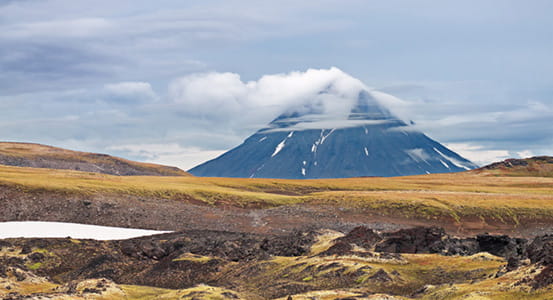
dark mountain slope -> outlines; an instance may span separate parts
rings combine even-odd
[[[478,167],[422,133],[417,131],[392,114],[375,100],[370,93],[363,91],[359,93],[358,100],[344,120],[326,120],[320,103],[310,103],[278,117],[265,128],[246,139],[243,144],[218,157],[188,171],[197,176],[269,178],[301,179],[308,178],[339,178],[365,176],[396,176],[453,172],[469,170]]]

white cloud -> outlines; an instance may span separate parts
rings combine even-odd
[[[225,152],[227,150],[206,150],[196,147],[183,147],[175,143],[171,143],[169,144],[132,144],[115,146],[111,146],[106,149],[113,151],[121,151],[126,153],[131,156],[143,158],[143,161],[165,165],[178,167],[183,170],[187,170],[199,164],[217,157]]]
[[[444,145],[451,149],[459,154],[463,157],[468,159],[480,166],[483,166],[495,162],[501,161],[513,156],[511,154],[508,150],[486,149],[482,146],[468,143],[448,143]]]
[[[118,83],[112,84],[107,84],[104,86],[105,90],[109,93],[112,98],[116,98],[116,100],[132,100],[136,101],[145,100],[157,100],[158,98],[157,94],[154,91],[149,83],[145,82],[122,82]]]
[[[532,151],[528,150],[524,150],[522,151],[516,152],[516,154],[517,154],[519,158],[527,158],[535,156]]]
[[[33,39],[49,37],[82,38],[96,36],[106,32],[111,29],[113,25],[108,20],[101,18],[82,18],[80,19],[72,19],[37,22],[14,24],[4,27],[0,34],[0,38],[4,38]]]
[[[356,127],[363,126],[370,127],[368,126],[380,125],[390,123],[394,123],[394,121],[386,120],[322,120],[312,119],[311,121],[308,115],[308,121],[306,122],[306,118],[296,119],[286,119],[287,121],[300,120],[303,122],[294,125],[283,128],[272,128],[263,132],[280,132],[299,131],[315,129],[338,129]],[[409,128],[407,127],[400,127],[403,128]]]
[[[382,103],[385,104],[386,108],[390,109],[395,115],[404,120],[411,120],[413,113],[412,114],[413,103],[408,102],[389,94],[379,91],[375,90],[371,90],[371,95],[376,99]]]
[[[176,79],[169,85],[169,96],[172,101],[181,105],[183,113],[190,117],[213,119],[219,122],[229,122],[240,128],[257,129],[265,125],[271,120],[290,108],[301,109],[308,103],[317,105],[322,111],[323,120],[317,121],[334,121],[334,127],[341,127],[341,124],[336,124],[336,120],[346,120],[352,106],[357,99],[360,91],[367,88],[363,83],[338,69],[334,67],[329,69],[309,69],[304,72],[292,72],[284,74],[265,75],[256,81],[243,82],[238,74],[232,73],[212,73],[194,74]],[[351,126],[350,123],[343,126]]]
[[[172,100],[177,103],[183,104],[186,112],[195,115],[199,114],[203,115],[207,114],[217,116],[222,113],[227,113],[236,112],[245,104],[240,102],[246,101],[247,88],[241,80],[239,74],[229,73],[213,73],[194,74],[176,79],[169,85],[169,95]]]

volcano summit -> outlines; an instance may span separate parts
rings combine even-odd
[[[242,144],[214,159],[192,168],[189,172],[197,176],[222,177],[266,178],[300,179],[357,177],[362,176],[396,176],[464,171],[476,168],[476,165],[415,129],[390,112],[377,98],[375,94],[365,89],[361,89],[345,111],[342,106],[331,105],[338,101],[327,101],[335,95],[330,86],[313,100],[296,107],[279,116],[267,126],[246,139]]]

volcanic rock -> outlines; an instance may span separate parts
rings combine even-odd
[[[445,248],[445,244],[444,240],[446,236],[444,229],[436,227],[416,227],[409,229],[402,229],[396,232],[386,234],[384,240],[376,246],[375,251],[380,252],[405,253],[437,253],[442,252]]]
[[[532,263],[539,263],[545,265],[553,265],[553,235],[545,235],[536,237],[533,241],[528,247],[527,251],[528,257]]]

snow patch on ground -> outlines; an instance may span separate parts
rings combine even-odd
[[[169,231],[162,231],[113,227],[72,223],[56,222],[24,221],[18,222],[0,222],[0,239],[9,238],[63,238],[68,237],[80,239],[112,240],[125,239],[171,232]]]

